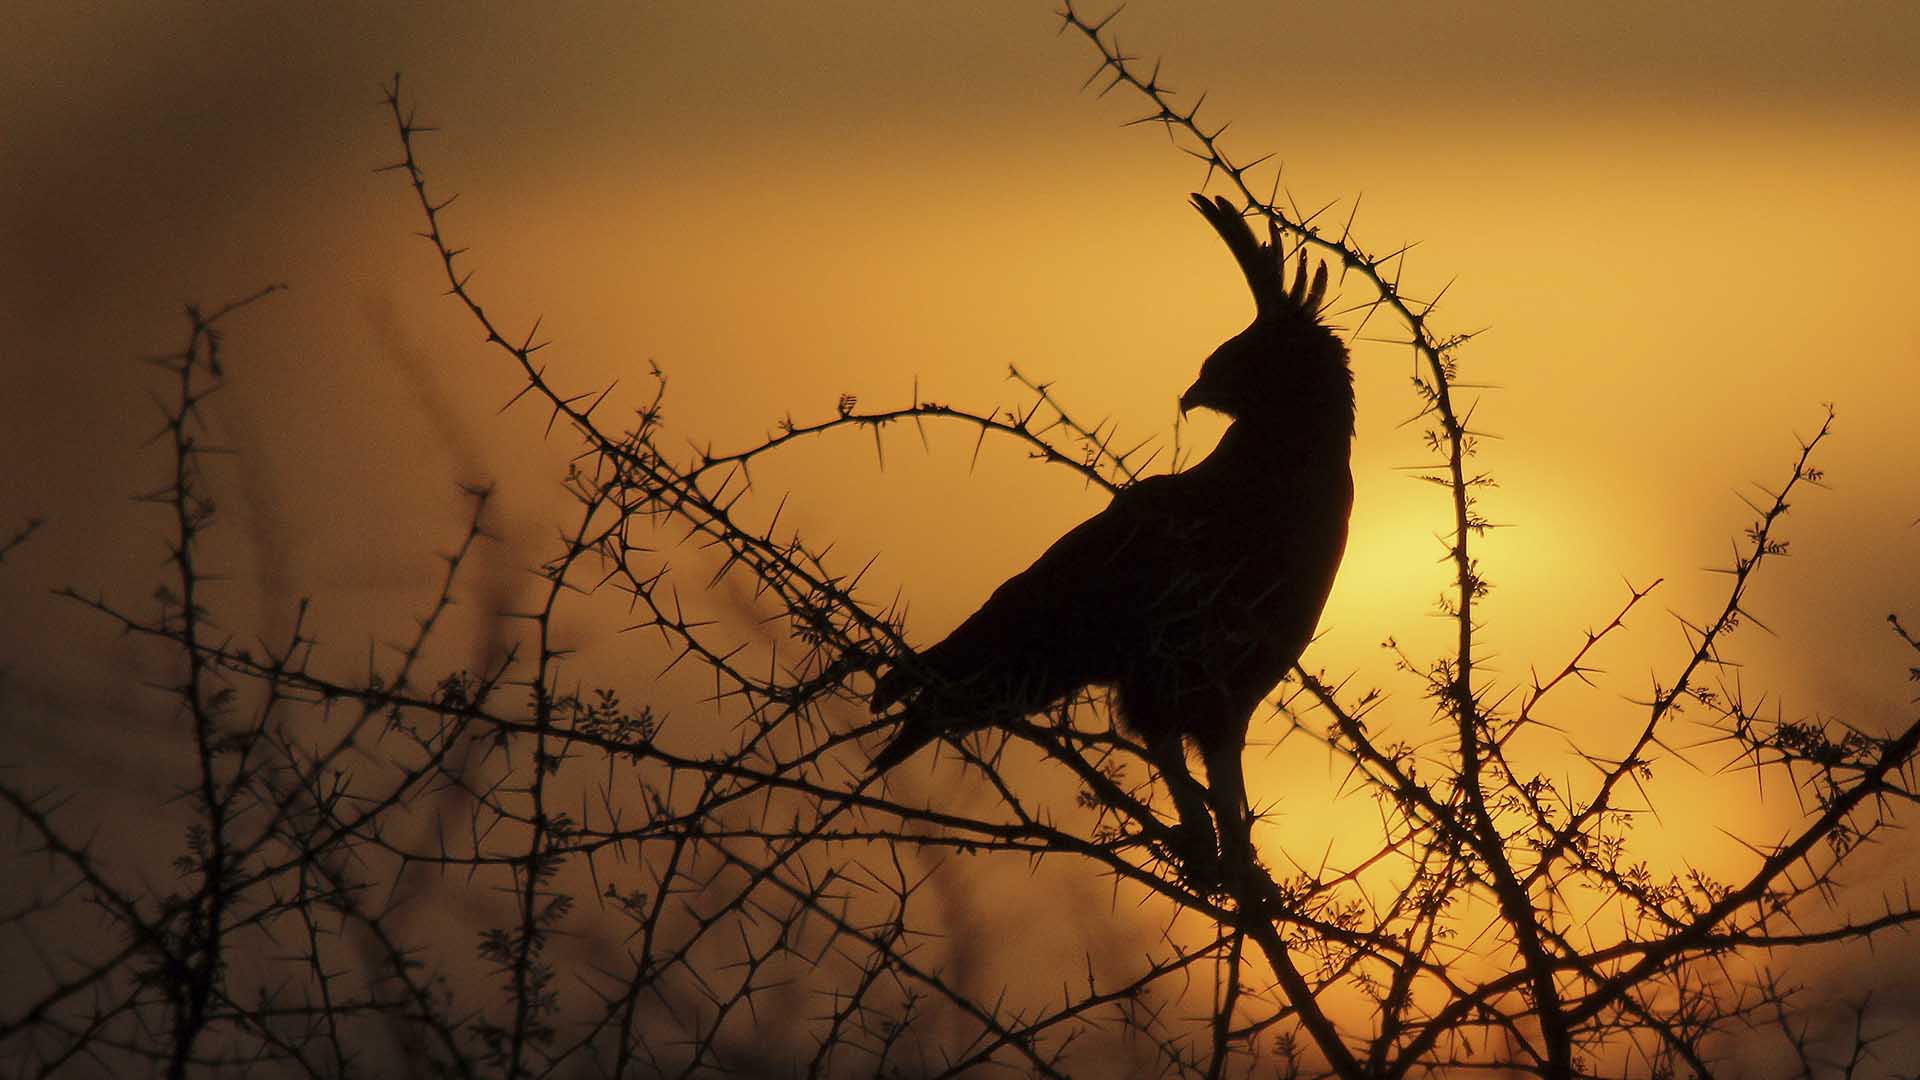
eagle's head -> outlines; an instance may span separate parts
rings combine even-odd
[[[1259,242],[1238,209],[1224,197],[1209,198],[1195,193],[1192,201],[1234,254],[1245,275],[1257,305],[1253,324],[1215,349],[1203,363],[1198,378],[1179,400],[1182,412],[1204,406],[1234,418],[1263,418],[1292,424],[1341,421],[1350,435],[1353,421],[1353,391],[1345,344],[1319,317],[1328,281],[1328,267],[1320,262],[1309,281],[1306,251],[1302,248],[1289,286],[1278,230],[1269,222],[1270,241]]]

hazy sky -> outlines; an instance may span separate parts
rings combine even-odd
[[[216,433],[243,453],[224,474],[234,630],[270,632],[305,593],[350,671],[371,637],[400,637],[461,525],[460,481],[499,482],[499,545],[486,556],[510,592],[554,532],[568,445],[528,406],[497,416],[516,380],[445,298],[402,181],[375,171],[398,153],[378,92],[395,70],[437,133],[422,145],[432,183],[463,198],[447,219],[489,310],[511,327],[543,314],[554,365],[582,389],[622,378],[627,405],[643,400],[649,361],[669,373],[668,421],[676,435],[727,447],[785,415],[825,416],[839,394],[904,405],[916,378],[926,397],[985,408],[1020,400],[1002,375],[1016,363],[1088,417],[1167,437],[1178,390],[1251,309],[1235,270],[1184,201],[1203,173],[1153,128],[1121,128],[1140,103],[1079,90],[1095,59],[1040,3],[873,3],[542,5],[44,4],[13,12],[0,55],[0,250],[0,527],[40,514],[46,529],[0,569],[14,742],[30,755],[128,768],[88,733],[153,705],[106,626],[47,593],[66,583],[139,603],[162,568],[161,516],[126,497],[161,484],[147,356],[179,347],[183,301],[215,302],[282,280],[293,292],[234,321]],[[1754,594],[1775,636],[1745,635],[1746,679],[1780,695],[1784,708],[1883,726],[1912,707],[1886,613],[1920,614],[1920,315],[1920,74],[1920,6],[1909,4],[1190,4],[1135,0],[1115,25],[1130,50],[1166,56],[1166,81],[1207,99],[1241,160],[1273,151],[1300,206],[1361,202],[1355,233],[1380,252],[1417,240],[1403,280],[1416,296],[1450,285],[1439,323],[1487,333],[1463,353],[1465,380],[1483,385],[1490,516],[1509,526],[1485,545],[1494,676],[1512,681],[1559,661],[1638,584],[1668,578],[1569,725],[1612,725],[1679,652],[1668,610],[1705,612],[1746,515],[1734,492],[1779,481],[1829,401],[1840,413],[1824,492],[1808,493],[1789,521],[1795,556]],[[813,536],[836,539],[851,568],[876,550],[875,595],[912,597],[913,636],[930,642],[1099,499],[1005,449],[968,472],[968,437],[937,432],[931,456],[900,432],[881,474],[865,441],[811,447],[757,477]],[[1381,639],[1432,646],[1444,504],[1404,471],[1423,462],[1405,349],[1361,344],[1354,541],[1312,662],[1392,686]],[[616,606],[576,627],[588,659],[631,665]],[[1205,443],[1219,426],[1200,419],[1182,438]]]

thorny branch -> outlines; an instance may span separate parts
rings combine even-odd
[[[1766,1028],[1807,1064],[1823,1053],[1766,953],[1872,939],[1920,918],[1904,896],[1865,916],[1840,908],[1838,870],[1912,802],[1920,719],[1894,730],[1764,716],[1734,688],[1701,685],[1727,668],[1755,574],[1787,549],[1778,529],[1831,427],[1830,413],[1735,552],[1724,606],[1690,633],[1678,670],[1643,703],[1628,752],[1608,759],[1577,746],[1592,776],[1549,782],[1515,735],[1552,722],[1556,688],[1588,679],[1651,585],[1526,687],[1502,688],[1478,668],[1476,600],[1489,588],[1469,544],[1486,530],[1472,404],[1460,402],[1457,351],[1471,335],[1443,336],[1402,286],[1405,249],[1378,256],[1272,189],[1263,199],[1215,126],[1069,2],[1060,20],[1097,50],[1103,94],[1122,87],[1248,208],[1329,257],[1367,293],[1358,329],[1382,311],[1406,328],[1435,482],[1449,493],[1452,648],[1430,664],[1393,647],[1398,666],[1433,704],[1443,734],[1415,743],[1387,737],[1424,719],[1387,716],[1388,696],[1302,669],[1273,712],[1346,764],[1348,791],[1378,807],[1378,837],[1349,860],[1297,858],[1310,842],[1269,845],[1250,874],[1200,885],[1169,860],[1171,808],[1143,750],[1115,727],[1097,695],[954,744],[930,789],[866,776],[865,678],[882,662],[914,662],[898,609],[865,599],[866,566],[851,573],[750,496],[754,463],[841,435],[948,423],[1002,441],[1110,491],[1164,466],[1152,445],[1076,419],[1052,387],[1014,371],[1021,404],[977,411],[928,399],[865,410],[851,393],[820,419],[779,418],[759,441],[736,449],[663,450],[664,375],[629,419],[611,420],[617,387],[573,393],[545,365],[538,327],[513,337],[487,315],[421,160],[422,126],[394,82],[383,93],[427,239],[454,298],[580,452],[564,483],[578,505],[503,656],[429,677],[464,568],[489,534],[484,489],[413,639],[356,678],[325,673],[302,607],[289,640],[246,647],[217,623],[200,538],[216,519],[197,421],[227,365],[218,323],[245,302],[190,318],[189,346],[162,364],[177,380],[162,430],[173,476],[151,499],[168,510],[173,577],[152,616],[66,589],[115,629],[175,651],[183,674],[173,694],[195,764],[178,886],[136,884],[71,837],[60,798],[0,783],[23,852],[48,861],[63,883],[3,915],[0,928],[28,943],[69,904],[84,900],[116,935],[88,952],[47,958],[39,984],[0,1018],[0,1047],[21,1073],[48,1073],[78,1059],[168,1073],[611,1075],[753,1072],[947,1076],[991,1066],[1058,1077],[1100,1069],[1171,1074],[1390,1077],[1500,1068],[1542,1076],[1710,1074],[1735,1039]],[[1632,814],[1620,805],[1692,706],[1745,769],[1789,780],[1805,802],[1793,833],[1755,849],[1741,881],[1659,874],[1631,856]],[[700,670],[717,724],[577,681],[564,627],[571,611],[620,594],[666,667]],[[1107,900],[1037,905],[1026,915],[1085,935],[1083,973],[1054,990],[1012,978],[967,905],[984,880],[1041,892],[1099,886]],[[719,617],[706,597],[717,582],[749,586],[751,619]],[[1839,1055],[1856,1071],[1876,1053],[1864,1003]],[[487,977],[469,977],[455,958],[476,939]],[[31,535],[33,522],[0,545],[1,559]]]

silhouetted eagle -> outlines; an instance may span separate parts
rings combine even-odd
[[[875,770],[887,770],[937,738],[1040,712],[1086,686],[1110,686],[1120,723],[1144,741],[1178,805],[1189,839],[1202,829],[1212,850],[1202,791],[1186,769],[1182,738],[1192,740],[1204,758],[1222,841],[1244,830],[1247,806],[1240,760],[1252,712],[1295,664],[1315,630],[1344,550],[1353,495],[1349,458],[1354,425],[1354,395],[1346,348],[1317,317],[1328,277],[1322,263],[1308,286],[1304,249],[1290,290],[1276,230],[1263,245],[1231,202],[1194,194],[1192,202],[1220,235],[1244,271],[1258,308],[1252,325],[1214,350],[1178,404],[1183,411],[1206,406],[1234,419],[1212,454],[1184,472],[1144,479],[1119,491],[1106,509],[1064,535],[1027,569],[1004,583],[941,643],[898,661],[879,680],[870,702],[876,714],[903,700],[898,735],[871,760]]]

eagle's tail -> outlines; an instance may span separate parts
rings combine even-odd
[[[923,654],[907,663],[896,663],[878,679],[868,704],[875,715],[881,714],[903,699],[908,703],[896,717],[900,724],[892,740],[870,760],[875,775],[891,769],[943,735],[948,725],[941,720],[928,695],[929,670],[927,658]]]
[[[871,759],[871,767],[875,774],[883,773],[906,760],[922,748],[940,738],[946,728],[923,714],[910,711],[903,716],[903,721],[893,739]]]

